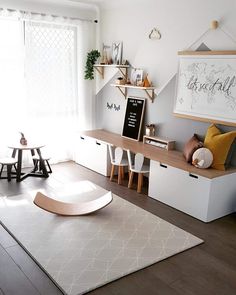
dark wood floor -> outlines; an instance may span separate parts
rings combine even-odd
[[[53,174],[47,179],[29,178],[20,183],[13,181],[9,183],[5,180],[0,180],[0,197],[5,195],[11,196],[39,188],[46,188],[49,192],[62,184],[87,179],[105,188],[113,191],[117,195],[141,207],[171,223],[203,239],[206,243],[172,257],[106,285],[89,293],[93,295],[127,295],[133,294],[138,295],[142,294],[149,295],[170,295],[174,294],[189,295],[195,294],[200,295],[236,295],[236,213],[206,224],[148,197],[146,193],[138,195],[135,190],[129,190],[126,183],[119,185],[115,182],[110,183],[109,179],[72,162],[58,164],[53,166]],[[0,224],[0,295],[6,295],[63,294],[59,290]]]

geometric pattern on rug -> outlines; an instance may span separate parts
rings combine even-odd
[[[105,208],[93,214],[86,216],[64,217],[49,213],[32,204],[36,192],[32,192],[28,195],[22,195],[0,198],[0,219],[3,224],[62,290],[67,295],[82,294],[143,268],[202,243],[202,240],[125,200],[113,194],[113,202]],[[94,199],[98,195],[108,192],[88,181],[84,181],[79,183],[71,184],[75,192],[75,185],[81,193],[80,198],[84,200]],[[69,193],[64,190],[60,199],[73,202],[78,196]]]

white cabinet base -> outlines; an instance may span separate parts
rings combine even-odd
[[[76,152],[75,161],[79,164],[88,168],[105,176],[109,176],[110,174],[110,170],[111,166],[108,152],[108,148],[107,144],[104,143],[91,137],[81,135],[78,139],[76,148]]]
[[[171,206],[192,216],[205,222],[208,222],[234,212],[236,208],[236,173],[229,174],[211,179],[194,174],[192,174],[186,171],[151,160],[150,167],[149,190],[149,196],[155,199]]]

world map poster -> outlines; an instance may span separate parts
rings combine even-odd
[[[176,97],[174,113],[185,115],[186,117],[190,116],[207,119],[210,121],[221,121],[232,125],[236,124],[236,55],[201,55],[197,56],[181,56],[179,62],[179,67],[176,91]]]

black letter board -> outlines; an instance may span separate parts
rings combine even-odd
[[[145,99],[141,98],[128,97],[127,101],[125,117],[124,122],[122,135],[123,137],[127,137],[131,139],[139,141],[140,137],[140,132],[141,130],[144,111],[145,103]]]

